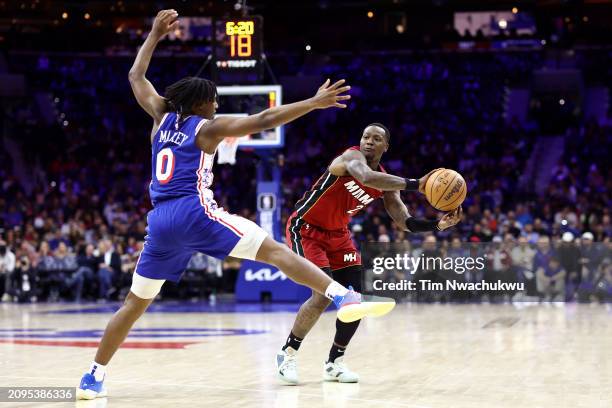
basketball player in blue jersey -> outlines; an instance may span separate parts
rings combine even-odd
[[[334,301],[338,309],[338,319],[348,322],[355,321],[367,316],[382,316],[394,307],[394,302],[362,302],[359,294],[339,284],[308,260],[293,253],[288,247],[273,240],[255,223],[227,212],[216,205],[211,188],[213,177],[212,167],[217,147],[224,138],[248,135],[285,124],[314,110],[332,107],[346,108],[342,102],[351,98],[345,93],[351,88],[341,80],[331,85],[328,79],[313,97],[296,103],[270,108],[258,114],[240,118],[215,116],[217,92],[214,82],[192,77],[182,79],[167,88],[164,97],[160,96],[145,75],[156,45],[165,35],[178,27],[178,13],[174,10],[162,10],[156,17],[151,31],[137,55],[129,74],[129,80],[134,94],[140,106],[154,119],[151,135],[152,155],[152,180],[150,186],[150,195],[154,207],[147,216],[147,234],[144,247],[135,267],[131,289],[122,306],[111,319],[107,326],[90,369],[82,378],[77,394],[78,399],[90,399],[106,396],[107,392],[103,384],[106,366],[126,337],[132,326],[152,302],[166,280],[177,282],[194,252],[200,252],[222,259],[228,256],[265,262],[277,267],[293,280],[308,287]]]

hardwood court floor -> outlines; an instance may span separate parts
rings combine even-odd
[[[90,402],[77,402],[76,407],[273,407],[277,408],[332,407],[494,408],[519,407],[612,407],[612,305],[400,305],[387,317],[363,322],[347,354],[347,363],[361,375],[360,384],[323,383],[321,379],[322,365],[332,340],[335,317],[333,311],[324,315],[305,341],[299,353],[299,365],[302,384],[295,387],[280,385],[275,376],[274,356],[292,326],[294,312],[202,313],[197,308],[178,313],[149,313],[137,324],[138,332],[128,339],[129,348],[121,348],[107,369],[108,398]],[[111,313],[94,305],[26,305],[0,304],[0,386],[75,386],[93,358],[99,329],[103,329]],[[32,407],[67,407],[76,403],[20,403],[11,406]],[[102,313],[42,313],[76,308],[98,310]],[[146,348],[154,346],[175,348]]]

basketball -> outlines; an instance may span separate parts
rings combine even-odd
[[[462,205],[467,193],[467,187],[464,178],[456,171],[449,169],[440,169],[431,175],[427,180],[425,188],[425,194],[428,201],[435,209],[442,211],[451,211]]]

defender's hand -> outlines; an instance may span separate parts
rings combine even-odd
[[[178,14],[176,10],[172,9],[166,10],[161,10],[155,18],[151,32],[152,34],[161,39],[162,37],[175,30],[179,25],[179,21],[177,20]]]
[[[457,224],[461,221],[462,215],[462,208],[461,206],[456,209],[452,211],[447,213],[440,219],[438,223],[438,227],[440,230],[444,230],[453,226]]]
[[[423,194],[425,194],[425,189],[426,183],[428,179],[431,175],[437,171],[442,169],[443,168],[438,168],[431,171],[424,176],[419,179],[419,186],[418,191]]]
[[[348,95],[341,95],[351,89],[349,86],[340,87],[346,81],[342,79],[330,86],[330,81],[328,78],[319,89],[316,94],[312,99],[313,102],[316,109],[322,109],[331,107],[346,108],[346,104],[340,103],[339,101],[349,100],[352,96]]]

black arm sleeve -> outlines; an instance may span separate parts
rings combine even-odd
[[[405,190],[410,191],[418,191],[419,187],[419,180],[417,179],[413,179],[405,178],[406,186]]]
[[[411,232],[418,232],[437,231],[441,231],[438,227],[438,220],[430,220],[416,219],[412,217],[408,217],[406,220],[406,228]]]

